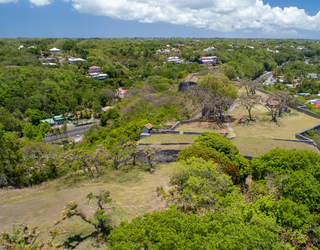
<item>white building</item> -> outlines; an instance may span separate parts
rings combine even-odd
[[[67,60],[71,63],[69,64],[76,64],[77,61],[82,61],[86,63],[88,62],[85,60],[86,59],[72,57]]]
[[[180,64],[181,63],[181,59],[180,61],[179,57],[175,56],[176,57],[169,57],[167,60],[167,62],[173,62],[177,64]]]
[[[61,53],[61,50],[57,48],[53,47],[55,48],[50,49],[50,52],[55,53]]]

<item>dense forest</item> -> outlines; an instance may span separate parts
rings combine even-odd
[[[4,189],[32,187],[46,181],[81,172],[87,179],[98,179],[106,165],[111,165],[114,170],[121,171],[121,166],[128,162],[134,167],[137,155],[145,154],[145,165],[150,174],[155,167],[153,163],[154,147],[139,148],[136,144],[145,125],[150,122],[155,128],[166,129],[163,122],[188,120],[202,107],[203,117],[213,115],[218,122],[225,120],[224,113],[240,95],[237,80],[241,79],[248,82],[257,78],[267,71],[272,72],[275,78],[285,77],[284,83],[277,80],[272,86],[264,87],[272,92],[283,91],[291,94],[306,93],[311,94],[298,100],[303,103],[320,92],[320,83],[318,79],[307,77],[309,73],[320,74],[319,60],[320,44],[314,41],[302,40],[167,38],[76,39],[23,38],[19,39],[0,39],[0,187]],[[277,148],[249,161],[243,156],[230,140],[217,133],[204,132],[189,147],[182,150],[170,173],[170,189],[155,187],[158,196],[166,205],[165,209],[134,218],[115,227],[110,225],[108,210],[104,208],[113,204],[109,190],[99,194],[88,193],[87,198],[99,205],[91,220],[77,209],[77,204],[71,202],[64,209],[60,220],[55,226],[75,215],[94,226],[98,234],[103,235],[107,249],[319,249],[320,245],[320,156],[315,152],[304,150],[286,150]],[[61,232],[51,233],[52,240],[37,239],[37,235],[26,225],[17,223],[12,234],[4,231],[1,235],[0,244],[5,249],[18,249],[24,245],[28,249],[64,247],[53,239]],[[83,142],[44,143],[43,139],[47,135],[57,136],[67,132],[66,125],[57,130],[40,120],[61,116],[74,122],[71,117],[97,122],[85,132]],[[200,79],[194,91],[178,92],[180,82],[189,81],[193,75],[201,72],[209,73]],[[107,79],[95,79],[89,75],[91,66],[100,67],[103,74],[107,74]],[[218,63],[209,65],[199,64],[199,57],[217,56]],[[179,57],[184,63],[169,62],[168,57]],[[67,60],[73,57],[86,59],[72,64]],[[57,65],[45,65],[38,59],[49,60]],[[59,54],[49,52],[54,47],[62,50]],[[127,90],[123,99],[118,95],[121,89]],[[100,109],[107,106],[112,107],[105,112]],[[288,87],[299,79],[295,88]],[[318,112],[313,106],[308,105],[309,109]],[[169,55],[162,52],[170,49]]]

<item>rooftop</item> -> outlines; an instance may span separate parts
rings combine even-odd
[[[146,128],[150,130],[151,129],[153,128],[153,125],[149,123],[145,125]]]

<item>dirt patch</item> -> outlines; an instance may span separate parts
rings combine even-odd
[[[180,125],[176,130],[190,132],[217,132],[222,129],[227,129],[227,126],[224,124],[218,124],[215,122],[205,121],[207,122],[198,122]]]

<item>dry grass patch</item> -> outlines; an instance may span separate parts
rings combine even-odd
[[[223,129],[227,129],[227,127],[223,124],[218,124],[215,122],[196,122],[194,123],[184,124],[178,127],[176,130],[190,132],[217,132]]]
[[[199,135],[178,134],[177,134],[151,134],[150,136],[139,141],[138,143],[152,143],[156,144],[165,143],[193,143],[193,142]]]
[[[116,201],[116,206],[123,210],[119,212],[115,212],[112,217],[112,225],[118,225],[122,219],[130,220],[138,215],[142,215],[147,212],[163,209],[164,205],[155,197],[155,188],[161,185],[166,187],[169,179],[166,171],[170,168],[170,164],[156,165],[156,171],[152,174],[145,171],[145,165],[138,165],[136,169],[130,170],[131,166],[123,166],[121,170],[103,169],[101,179],[93,179],[81,174],[74,174],[30,188],[9,190],[0,190],[1,199],[0,208],[0,231],[10,231],[12,228],[12,222],[16,220],[23,222],[27,221],[30,226],[39,226],[43,229],[53,225],[53,221],[58,220],[63,208],[68,202],[73,200],[80,204],[86,202],[85,195],[90,192],[97,193],[101,190],[110,190]],[[62,225],[73,229],[75,234],[79,233],[84,236],[93,232],[94,230],[93,226],[83,223],[79,218],[74,218]],[[96,203],[91,205],[80,205],[82,211],[88,215],[92,215],[93,210],[96,208]],[[89,242],[79,244],[80,249],[89,249],[93,246],[88,246]]]
[[[234,131],[237,136],[242,136],[246,137],[251,136],[258,136],[265,137],[278,138],[295,139],[295,134],[303,130],[316,125],[319,124],[320,120],[293,110],[291,114],[284,114],[282,117],[278,118],[278,123],[271,122],[269,114],[263,114],[258,117],[254,115],[255,121],[244,124],[232,124]]]
[[[317,152],[316,148],[312,145],[306,144],[307,143],[302,143],[286,141],[281,141],[268,139],[249,137],[238,137],[231,140],[231,142],[236,146],[237,146],[241,154],[243,155],[256,157],[267,152],[272,149],[276,148],[277,147],[287,149],[285,150],[292,149],[302,149],[311,150]]]

